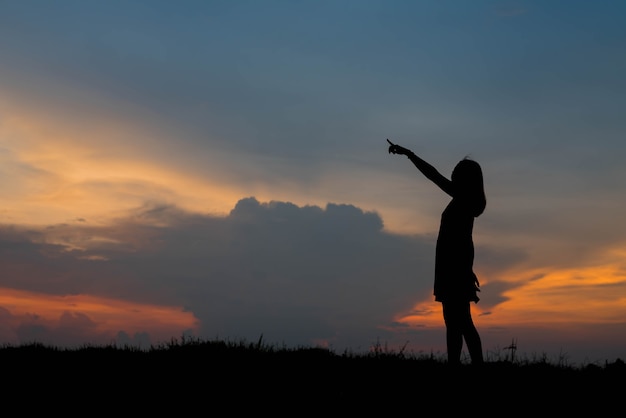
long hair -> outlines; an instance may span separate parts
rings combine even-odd
[[[477,162],[466,157],[456,165],[452,173],[451,179],[457,191],[469,204],[473,213],[474,217],[480,216],[484,211],[486,207],[486,197],[484,188],[483,175],[481,167]]]

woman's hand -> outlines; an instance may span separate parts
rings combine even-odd
[[[393,154],[407,155],[411,152],[409,150],[401,146],[394,144],[388,139],[387,140],[387,141],[390,145],[388,149],[388,153]]]

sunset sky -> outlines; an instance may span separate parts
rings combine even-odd
[[[508,353],[505,348],[515,340],[520,354],[576,363],[626,359],[626,105],[626,1],[476,1],[324,0],[318,1],[0,0],[0,344],[17,344],[36,341],[63,346],[109,343],[149,346],[183,336],[258,341],[288,346],[313,345],[363,353],[378,342],[393,350],[446,353],[441,307],[432,296],[435,241],[441,213],[449,198],[422,176],[405,157],[388,155],[386,138],[409,148],[448,176],[457,162],[468,155],[483,166],[488,209],[475,222],[476,270],[481,282],[481,301],[471,307],[487,358]]]

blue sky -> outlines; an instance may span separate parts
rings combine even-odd
[[[413,150],[446,174],[466,155],[482,164],[489,206],[475,225],[476,267],[484,287],[474,315],[486,349],[496,351],[516,337],[521,352],[569,353],[573,362],[626,356],[624,185],[626,70],[626,6],[620,2],[540,1],[63,1],[0,1],[0,213],[4,300],[0,337],[11,343],[38,338],[58,344],[119,340],[150,342],[187,332],[208,337],[256,338],[263,333],[269,341],[365,349],[379,339],[425,351],[445,349],[440,307],[432,299],[434,239],[447,198],[407,161],[387,153],[386,137]],[[124,311],[145,313],[118,322]]]

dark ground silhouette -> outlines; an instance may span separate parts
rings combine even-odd
[[[364,413],[409,411],[413,416],[429,411],[474,413],[486,416],[504,416],[516,413],[550,414],[575,412],[599,414],[623,407],[622,381],[626,378],[626,365],[620,360],[602,365],[575,367],[553,365],[544,362],[517,364],[505,361],[485,362],[483,366],[463,365],[451,368],[446,361],[429,356],[411,357],[400,354],[375,352],[364,355],[339,354],[320,348],[274,349],[254,344],[192,341],[145,350],[110,347],[88,347],[72,350],[61,350],[36,344],[18,347],[0,349],[3,366],[5,406],[18,401],[18,409],[25,412],[51,414],[56,411],[66,416],[92,414],[158,414],[163,415],[265,413],[275,416],[300,416],[312,413]],[[453,394],[455,402],[448,401]]]

